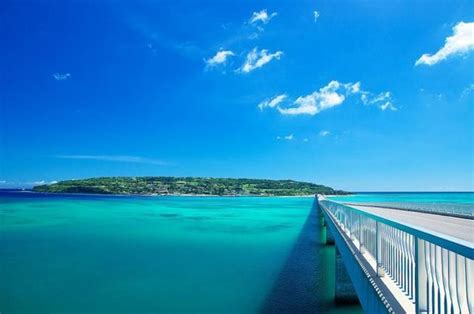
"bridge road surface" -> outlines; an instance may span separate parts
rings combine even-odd
[[[446,238],[455,242],[466,244],[470,247],[474,248],[474,219],[453,217],[441,215],[396,209],[376,207],[374,207],[367,205],[358,205],[348,204],[350,207],[388,219],[424,231],[432,231],[429,233],[435,233],[442,238]]]

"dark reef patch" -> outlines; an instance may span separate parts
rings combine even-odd
[[[224,225],[204,226],[198,225],[186,228],[187,230],[199,232],[213,232],[233,234],[237,235],[240,234],[263,234],[267,233],[278,232],[284,229],[291,228],[290,224],[281,223],[283,224],[277,224],[267,225],[256,227],[247,226],[239,225]]]
[[[197,221],[209,220],[212,219],[211,217],[207,216],[187,216],[189,217],[185,217],[185,219]]]
[[[159,216],[167,218],[175,218],[180,216],[179,214],[171,213],[162,213],[164,214],[159,214]]]

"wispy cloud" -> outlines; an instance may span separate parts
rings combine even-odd
[[[36,181],[30,182],[16,183],[14,184],[18,184],[28,186],[33,186],[49,184],[54,184],[59,182],[56,180],[50,181],[42,180],[38,180]]]
[[[284,107],[279,104],[288,96],[285,94],[283,99],[277,98],[266,100],[259,104],[259,108],[262,110],[266,108],[276,108],[281,114],[288,115],[315,115],[325,110],[341,105],[348,97],[358,95],[360,96],[360,100],[366,105],[374,105],[383,111],[388,110],[397,110],[392,101],[392,94],[389,92],[383,92],[376,95],[368,91],[362,90],[360,82],[352,83],[343,83],[333,80],[325,86],[314,92],[308,95],[298,97],[290,107]]]
[[[325,130],[321,130],[319,133],[319,134],[321,137],[325,137],[329,135],[330,135],[330,131]]]
[[[259,51],[257,47],[253,48],[247,55],[246,60],[242,66],[237,70],[244,73],[248,73],[254,70],[262,67],[274,59],[279,60],[283,54],[282,50],[274,53],[270,53],[265,48]]]
[[[293,134],[289,134],[289,135],[281,137],[282,136],[280,136],[275,137],[279,140],[292,140],[294,139],[294,135]]]
[[[252,40],[258,39],[259,37],[259,33],[255,32],[251,33],[251,34],[247,36],[247,39]]]
[[[463,98],[469,95],[474,92],[474,83],[473,83],[469,85],[462,91],[461,96],[461,98]]]
[[[313,12],[314,22],[317,22],[320,15],[321,14],[317,11],[315,11]]]
[[[444,46],[434,54],[424,54],[416,61],[415,65],[425,64],[430,66],[444,60],[450,56],[455,55],[465,54],[474,49],[474,22],[467,23],[463,22],[460,22],[453,27],[453,35],[446,38]]]
[[[144,164],[161,165],[168,165],[168,163],[164,161],[157,159],[142,157],[138,156],[118,155],[57,155],[56,158],[65,159],[87,160],[110,161],[115,162],[138,163]]]
[[[48,184],[53,184],[59,182],[55,180],[53,181],[40,180],[32,181],[14,181],[0,180],[0,187],[9,188],[30,188],[33,186]]]
[[[156,48],[152,43],[148,43],[147,46],[151,51],[153,55],[156,55],[158,50]]]
[[[253,12],[252,16],[249,21],[250,24],[253,24],[261,22],[261,23],[266,24],[273,18],[278,14],[275,12],[268,14],[266,9],[264,9],[258,12]]]
[[[53,74],[54,79],[60,81],[69,79],[71,76],[71,74],[69,73],[64,73],[64,74],[56,72],[56,73]]]
[[[225,64],[228,58],[235,55],[232,51],[228,50],[220,50],[212,57],[206,60],[205,60],[207,68],[208,67],[212,67],[216,66],[220,64]]]
[[[279,95],[269,99],[267,99],[259,103],[258,106],[259,109],[262,110],[268,107],[270,108],[274,108],[275,107],[287,98],[287,96],[286,94],[282,94],[280,95]]]
[[[161,31],[159,26],[154,23],[143,16],[130,16],[126,21],[130,28],[145,38],[148,43],[147,47],[152,50],[153,54],[157,54],[159,48],[175,52],[177,54],[190,59],[199,59],[205,56],[205,51],[194,42],[183,38],[176,38],[166,33]]]
[[[395,111],[399,110],[394,106],[392,98],[392,94],[388,91],[377,94],[379,95],[374,95],[371,93],[367,91],[360,91],[361,95],[361,99],[364,104],[367,105],[374,105],[378,107],[383,111],[388,110]]]

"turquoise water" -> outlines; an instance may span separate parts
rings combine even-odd
[[[0,192],[0,313],[95,312],[160,312],[243,313],[272,312],[277,308],[294,308],[301,312],[346,312],[361,311],[358,307],[335,308],[332,301],[334,288],[334,249],[320,244],[312,198],[287,198],[135,197],[63,196]]]

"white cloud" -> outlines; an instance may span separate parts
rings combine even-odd
[[[279,136],[275,137],[279,140],[283,139],[286,140],[292,140],[294,139],[294,135],[293,134],[289,134],[289,135],[281,137],[282,136]]]
[[[347,87],[350,87],[352,93],[359,93],[360,91],[360,82],[357,82],[353,84],[348,83],[351,84]]]
[[[351,94],[356,93],[355,90],[359,90],[360,86],[359,83],[349,83],[343,84],[337,81],[331,81],[329,84],[308,95],[298,97],[293,104],[293,107],[285,108],[278,107],[278,111],[283,114],[292,115],[304,114],[315,115],[324,110],[326,110],[339,105],[343,103],[347,96]]]
[[[318,22],[317,21],[320,15],[318,11],[314,11],[313,14],[314,18],[314,22]]]
[[[167,163],[161,160],[137,156],[117,155],[59,155],[55,158],[67,159],[88,160],[111,161],[117,162],[140,163],[144,164],[163,165],[167,165]]]
[[[452,55],[465,54],[474,49],[474,22],[467,23],[461,22],[453,27],[453,35],[446,38],[444,46],[434,54],[424,54],[416,61],[415,65],[425,64],[430,66],[435,64],[447,58]]]
[[[392,101],[392,94],[389,92],[385,92],[375,95],[368,91],[362,90],[360,82],[350,83],[343,83],[333,80],[323,87],[309,95],[298,97],[293,103],[292,107],[283,107],[278,104],[274,106],[281,114],[290,115],[301,115],[299,114],[316,115],[322,111],[341,105],[349,96],[359,95],[362,102],[366,105],[374,105],[384,111],[388,109],[393,111],[397,110]]]
[[[248,73],[254,70],[263,66],[268,63],[274,59],[279,60],[283,53],[282,51],[278,51],[274,53],[268,53],[268,50],[264,49],[259,51],[256,46],[253,50],[248,53],[245,62],[238,70],[244,73]]]
[[[225,63],[229,57],[236,55],[231,51],[229,50],[220,50],[211,58],[206,60],[206,65],[210,67],[217,66],[217,65]]]
[[[252,16],[249,22],[252,24],[256,23],[261,22],[264,24],[267,24],[271,19],[277,15],[277,13],[275,12],[269,15],[266,9],[264,9],[258,12],[253,12]]]
[[[388,109],[392,111],[397,111],[398,109],[390,102],[388,101],[384,103],[380,105],[379,104],[379,108],[383,111],[387,110]]]
[[[325,130],[321,130],[319,133],[320,136],[324,137],[330,135],[330,131]]]
[[[65,74],[57,73],[57,72],[53,74],[54,79],[60,81],[69,79],[71,76],[71,74],[69,73],[63,73]]]
[[[259,103],[258,106],[259,109],[262,110],[268,107],[270,108],[274,108],[275,107],[287,98],[287,96],[286,94],[282,94],[269,99],[267,99]]]

